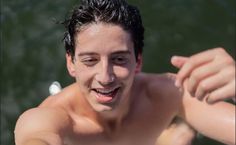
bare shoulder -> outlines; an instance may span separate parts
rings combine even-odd
[[[163,95],[167,93],[168,94],[172,92],[174,92],[178,91],[178,88],[174,85],[175,81],[175,77],[176,75],[172,73],[156,74],[143,73],[139,75],[139,80],[143,83],[141,84],[145,84],[147,90],[150,94],[151,95],[155,95],[156,93],[160,94],[164,94]]]
[[[174,84],[175,84],[175,74],[171,73],[158,74],[154,74],[142,73],[139,77],[141,81],[144,85],[142,86],[145,86],[145,89],[149,97],[155,102],[161,102],[162,104],[171,103],[176,103],[180,104],[181,103],[181,99],[182,93]]]
[[[149,84],[152,83],[156,83],[156,84],[160,83],[173,84],[175,80],[176,76],[176,74],[172,73],[164,73],[160,74],[156,73],[141,73],[137,75],[138,78],[144,82]]]
[[[46,140],[52,144],[59,144],[57,145],[61,144],[59,143],[62,138],[64,133],[70,130],[72,126],[72,120],[69,114],[70,103],[70,99],[74,97],[72,96],[78,95],[78,89],[76,85],[74,84],[71,85],[65,88],[59,93],[55,95],[47,97],[39,106],[40,107],[33,108],[26,111],[21,115],[17,121],[15,129],[15,139],[17,143],[17,145],[20,144],[19,145],[26,140],[33,138],[38,138],[44,140]]]
[[[41,139],[49,142],[56,143],[60,142],[60,139],[62,134],[70,125],[70,119],[66,112],[62,109],[58,108],[46,108],[40,107],[42,108],[33,108],[26,111],[21,115],[17,121],[14,133],[15,133],[15,135],[16,145],[21,144],[25,141],[30,139],[35,138]]]
[[[62,89],[61,92],[58,93],[54,95],[50,96],[49,96],[38,106],[43,107],[54,107],[69,108],[67,107],[71,105],[70,104],[71,98],[72,98],[79,95],[80,93],[80,92],[77,85],[76,84],[72,84]]]

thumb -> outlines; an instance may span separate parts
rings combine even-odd
[[[178,56],[172,56],[171,61],[172,65],[178,68],[181,68],[185,63],[188,59],[188,57]]]

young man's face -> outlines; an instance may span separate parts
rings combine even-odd
[[[120,26],[111,24],[97,23],[99,24],[92,24],[87,26],[76,36],[75,41],[75,50],[74,63],[71,62],[71,56],[67,56],[67,64],[70,74],[77,79],[76,80],[80,87],[80,89],[90,104],[95,110],[99,112],[110,111],[116,111],[120,109],[125,102],[127,102],[129,98],[131,88],[135,74],[140,71],[141,67],[140,59],[136,62],[135,58],[133,41],[129,33],[123,30]]]

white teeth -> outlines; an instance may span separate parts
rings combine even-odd
[[[95,89],[96,92],[103,94],[109,94],[116,90],[118,88],[114,88],[109,90]]]

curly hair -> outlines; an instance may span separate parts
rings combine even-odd
[[[75,7],[73,11],[71,16],[62,23],[65,25],[66,31],[63,40],[66,49],[66,53],[74,57],[75,49],[75,34],[79,34],[82,27],[92,23],[99,23],[97,22],[110,23],[120,25],[123,29],[131,34],[132,40],[134,44],[134,49],[136,61],[138,54],[142,54],[144,43],[144,29],[139,11],[135,6],[130,5],[124,0],[83,0],[79,6]]]

